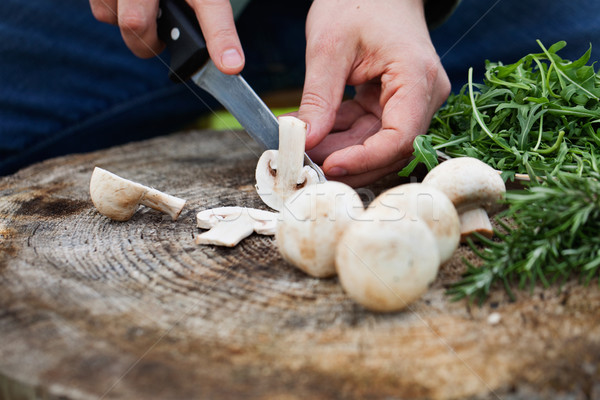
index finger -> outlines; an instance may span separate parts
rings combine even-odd
[[[218,69],[227,74],[234,74],[238,73],[243,69],[245,61],[241,44],[236,29],[231,4],[229,0],[186,0],[191,4],[194,9],[204,36],[209,54]]]

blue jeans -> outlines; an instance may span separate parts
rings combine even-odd
[[[168,54],[148,60],[136,59],[124,45],[117,28],[97,22],[93,17],[87,0],[0,0],[0,175],[11,173],[24,166],[43,159],[73,152],[84,152],[176,131],[219,105],[206,94],[169,81],[167,77]],[[485,59],[512,62],[529,52],[539,52],[535,39],[539,38],[547,45],[559,40],[566,40],[569,46],[561,53],[564,58],[578,58],[592,42],[596,48],[600,48],[600,2],[588,0],[553,1],[517,0],[463,0],[462,4],[444,25],[432,32],[432,37],[456,92],[465,81],[467,68],[474,65],[477,76],[481,76]],[[304,72],[304,20],[311,1],[288,2],[284,8],[279,0],[254,0],[238,19],[238,29],[246,55],[247,62],[243,75],[260,94],[270,90],[302,87]],[[594,51],[591,59],[599,59]]]
[[[189,90],[192,85],[173,84],[168,78],[168,54],[146,60],[136,58],[124,45],[117,27],[100,23],[93,18],[87,0],[0,0],[0,175],[9,174],[24,166],[47,158],[75,152],[84,152],[176,131],[196,120],[199,116],[219,106],[211,97],[200,90]],[[269,90],[295,88],[302,84],[304,73],[304,20],[311,2],[298,2],[284,8],[275,0],[258,0],[249,5],[238,20],[238,30],[245,50],[247,66],[242,74],[259,93]],[[292,48],[299,51],[280,51]]]
[[[505,64],[512,63],[529,53],[538,53],[542,50],[535,41],[539,38],[546,48],[560,40],[567,41],[567,46],[558,54],[565,59],[575,60],[585,53],[591,44],[593,45],[591,61],[600,59],[600,1],[590,0],[547,1],[539,0],[463,0],[452,16],[441,26],[431,33],[433,42],[452,83],[452,90],[457,93],[466,82],[468,68],[472,66],[474,70],[474,80],[481,82],[485,66],[485,60],[501,61]]]

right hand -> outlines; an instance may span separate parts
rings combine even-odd
[[[158,0],[90,0],[91,9],[93,14],[99,21],[119,26],[124,42],[135,55],[142,58],[149,58],[157,55],[164,49],[164,44],[158,39],[156,21],[158,13]],[[227,74],[237,74],[244,68],[244,54],[236,31],[233,14],[229,0],[186,0],[195,11],[206,42],[209,54],[218,69]]]

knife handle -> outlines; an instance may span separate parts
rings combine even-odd
[[[159,12],[157,21],[158,31],[158,36],[166,45],[171,55],[169,71],[169,78],[175,82],[182,82],[188,79],[209,60],[209,56],[205,41],[195,14],[192,8],[187,4],[185,0],[160,0],[159,5]]]

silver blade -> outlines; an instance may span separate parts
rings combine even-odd
[[[255,140],[265,149],[278,149],[279,141],[279,127],[277,119],[241,75],[227,75],[218,70],[210,59],[205,66],[191,78],[196,84],[214,97],[234,116],[251,137]],[[305,154],[305,163],[316,171],[321,181],[325,181],[325,176],[320,168]]]

